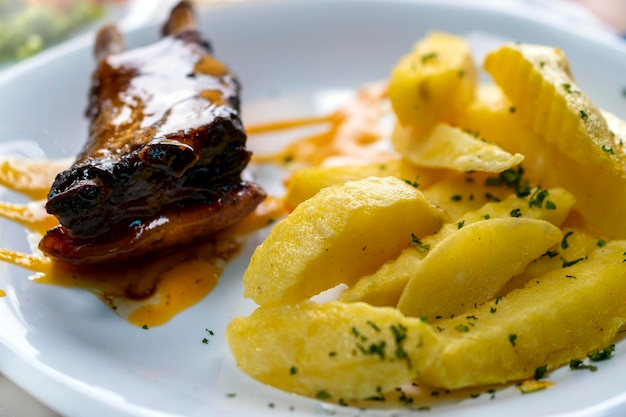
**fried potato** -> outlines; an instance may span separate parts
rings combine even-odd
[[[546,250],[561,240],[561,230],[547,221],[515,217],[493,218],[461,227],[456,233],[451,234],[430,251],[423,260],[415,266],[410,278],[401,295],[397,306],[400,311],[409,316],[425,317],[431,319],[438,317],[448,317],[461,313],[472,306],[482,304],[497,295],[507,281],[513,276],[518,274],[533,260],[541,256]]]
[[[556,146],[530,130],[524,123],[517,110],[511,111],[515,106],[507,99],[499,88],[493,86],[479,87],[476,99],[473,103],[458,114],[455,123],[462,128],[480,132],[488,141],[496,143],[509,152],[518,152],[525,156],[524,164],[525,174],[532,183],[539,183],[546,187],[564,187],[576,197],[576,208],[588,222],[598,227],[603,233],[612,238],[626,238],[626,224],[623,220],[623,214],[626,210],[626,179],[625,172],[590,164],[578,162],[564,153]],[[620,158],[624,158],[623,144],[626,136],[622,121],[603,112],[614,134],[612,148]]]
[[[440,228],[444,220],[444,214],[422,195],[419,190],[401,180],[393,178],[370,177],[325,188],[313,197],[300,204],[292,213],[274,227],[267,238],[255,251],[243,278],[245,296],[251,298],[259,305],[269,305],[283,303],[296,303],[342,283],[352,285],[361,276],[373,273],[384,263],[394,258],[410,244],[412,233],[421,236],[431,234]]]
[[[514,167],[523,161],[524,157],[520,153],[512,154],[508,153],[498,146],[460,129],[443,123],[437,123],[427,132],[418,131],[414,129],[397,124],[391,138],[394,148],[405,158],[419,167],[442,168],[463,172],[476,171],[498,173]]]
[[[557,245],[544,253],[541,258],[534,261],[525,268],[523,272],[509,280],[503,288],[500,294],[504,295],[518,288],[522,288],[529,283],[532,285],[531,280],[536,279],[546,274],[551,271],[559,269],[568,264],[587,257],[595,248],[600,247],[606,243],[603,240],[578,227],[571,227],[567,226],[562,228],[563,236],[562,241]]]
[[[321,305],[306,301],[299,304],[274,307],[260,307],[248,317],[237,317],[227,326],[226,337],[239,367],[254,378],[269,385],[295,393],[327,400],[363,399],[380,395],[414,379],[437,357],[441,349],[437,335],[429,325],[418,319],[404,317],[399,311],[393,308],[378,308],[362,303],[351,303],[332,302]]]
[[[454,318],[436,322],[445,349],[425,372],[419,380],[432,386],[453,389],[464,387],[499,383],[532,377],[538,367],[547,366],[547,370],[552,370],[574,359],[584,359],[588,353],[604,348],[611,343],[619,329],[626,321],[626,295],[625,264],[626,241],[613,241],[589,254],[588,258],[573,265],[550,272],[527,286]]]
[[[502,383],[532,378],[538,369],[551,370],[607,346],[626,323],[626,239],[626,225],[622,217],[626,209],[626,122],[594,106],[573,80],[566,57],[560,49],[511,43],[487,55],[484,66],[498,85],[477,88],[475,70],[467,44],[456,36],[434,33],[419,42],[393,69],[388,94],[398,122],[391,139],[400,159],[376,165],[312,168],[296,172],[287,182],[287,205],[294,211],[271,232],[267,240],[255,252],[244,278],[244,294],[261,305],[248,317],[235,318],[227,329],[228,342],[240,367],[256,379],[279,388],[319,399],[335,401],[376,397],[409,381],[446,390]],[[309,298],[342,283],[348,286],[337,301],[319,305]]]
[[[373,274],[365,276],[358,280],[354,286],[341,293],[340,300],[347,302],[363,301],[378,306],[396,306],[407,283],[413,275],[428,252],[433,250],[450,235],[459,231],[459,225],[465,226],[491,218],[510,218],[512,213],[524,218],[546,220],[558,227],[564,222],[574,203],[573,196],[564,189],[557,189],[545,190],[546,200],[540,206],[535,195],[534,200],[529,197],[523,198],[512,195],[500,202],[491,202],[472,212],[465,213],[458,222],[445,224],[436,234],[424,237],[418,242],[414,241],[413,246],[404,250],[397,258],[386,263]],[[582,233],[578,233],[575,237],[571,247],[579,248],[578,240]],[[551,202],[550,209],[546,208],[547,201]],[[564,256],[572,256],[571,249]]]
[[[464,39],[448,34],[433,32],[417,43],[411,52],[402,58],[393,69],[389,86],[389,95],[394,112],[402,124],[419,127],[428,127],[438,121],[447,121],[452,115],[471,101],[476,83],[476,71],[469,48]]]
[[[429,244],[422,243],[418,248],[413,247],[405,249],[397,258],[390,261],[381,266],[375,273],[363,277],[356,282],[354,286],[343,291],[339,300],[345,302],[365,302],[375,306],[396,306],[407,283],[421,263],[429,248]]]
[[[582,164],[586,164],[618,171],[623,169],[624,165],[613,150],[613,140],[605,119],[600,111],[575,83],[571,74],[568,61],[562,50],[545,46],[522,44],[508,44],[487,55],[484,62],[484,67],[513,104],[517,112],[532,131],[548,143],[554,144],[563,154]]]
[[[286,193],[284,199],[285,207],[292,210],[303,201],[313,196],[323,188],[348,181],[361,179],[373,176],[383,177],[391,176],[412,182],[421,177],[420,183],[424,182],[424,176],[428,174],[423,172],[409,162],[402,159],[398,159],[387,162],[361,165],[353,165],[310,167],[303,168],[296,171],[286,180]]]

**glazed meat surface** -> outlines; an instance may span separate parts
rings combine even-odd
[[[226,66],[214,58],[210,46],[195,27],[195,21],[189,4],[183,1],[174,10],[164,29],[165,36],[155,44],[125,52],[121,35],[111,26],[101,29],[96,41],[97,66],[93,74],[87,115],[90,120],[89,139],[71,167],[57,176],[51,188],[46,206],[47,211],[57,217],[61,225],[59,230],[49,232],[40,245],[41,250],[61,259],[67,258],[67,251],[79,241],[97,247],[103,243],[123,239],[124,235],[133,234],[133,226],[166,212],[179,216],[191,206],[195,225],[203,218],[197,214],[206,206],[209,227],[196,227],[178,238],[169,237],[170,243],[189,241],[200,228],[204,233],[224,228],[252,211],[265,196],[260,188],[241,179],[241,174],[251,156],[246,147],[246,135],[239,116],[239,82]],[[138,255],[148,251],[129,249]],[[76,263],[91,263],[87,259]]]

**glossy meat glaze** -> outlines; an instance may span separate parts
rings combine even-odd
[[[87,115],[90,119],[89,139],[71,167],[57,175],[50,192],[46,206],[47,211],[57,217],[61,225],[50,230],[39,245],[48,254],[72,263],[87,264],[132,258],[173,245],[188,242],[198,235],[217,231],[235,222],[253,210],[266,196],[260,188],[240,178],[252,154],[246,149],[246,135],[239,116],[239,82],[225,65],[213,57],[211,47],[196,28],[192,10],[187,2],[181,2],[173,11],[164,29],[164,37],[153,45],[124,52],[123,39],[114,26],[107,26],[99,32],[96,42],[97,67],[93,74]],[[147,226],[160,220],[168,226],[161,227],[157,245],[143,242]],[[172,228],[172,218],[178,218],[178,228]]]

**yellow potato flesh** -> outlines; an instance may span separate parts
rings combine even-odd
[[[558,227],[563,223],[574,203],[572,195],[562,189],[556,189],[547,190],[548,199],[554,204],[555,208],[549,210],[545,208],[545,202],[543,207],[529,207],[529,198],[520,198],[512,195],[502,201],[488,203],[475,211],[466,213],[457,223],[446,224],[434,235],[425,237],[420,241],[424,244],[420,247],[411,247],[406,249],[395,259],[388,262],[373,274],[363,277],[353,286],[342,293],[340,299],[345,302],[363,301],[378,306],[396,306],[408,281],[419,268],[421,263],[428,251],[432,250],[449,236],[459,231],[459,224],[468,225],[491,218],[503,218],[510,217],[512,212],[519,212],[520,216],[525,218],[545,220]],[[574,237],[573,248],[579,248],[578,239],[582,234],[578,233]]]
[[[569,65],[564,53],[560,49],[543,46],[522,44],[508,44],[489,54],[485,57],[484,67],[510,100],[524,122],[535,133],[548,143],[555,145],[561,152],[579,163],[612,170],[621,170],[623,165],[613,150],[613,141],[606,122],[600,110],[591,102],[574,82],[569,69]]]
[[[464,387],[499,383],[532,377],[538,367],[546,366],[550,370],[567,363],[572,359],[584,359],[588,353],[605,348],[614,338],[619,329],[626,321],[626,264],[624,260],[626,249],[626,241],[613,241],[591,253],[587,259],[572,266],[548,273],[526,287],[512,292],[501,299],[467,311],[464,315],[436,322],[445,348],[437,359],[423,374],[421,381],[432,386],[454,389]]]
[[[245,295],[262,305],[248,318],[236,318],[227,329],[228,340],[239,366],[256,379],[281,389],[325,400],[359,399],[379,395],[415,378],[419,384],[449,389],[503,383],[532,377],[539,366],[553,369],[609,344],[626,321],[626,241],[605,243],[601,238],[626,238],[625,122],[596,108],[572,80],[567,61],[560,50],[529,45],[508,45],[487,56],[485,67],[500,87],[480,88],[475,98],[475,73],[467,45],[452,36],[431,33],[394,67],[389,95],[399,122],[392,139],[403,159],[375,165],[303,169],[288,179],[286,204],[295,211],[271,233],[268,246],[258,248],[244,280]],[[534,188],[531,197],[518,198],[513,187],[494,187],[487,173],[459,171],[509,171],[523,154],[526,180],[550,189]],[[337,301],[319,306],[306,299],[341,282],[350,286]],[[407,224],[415,210],[399,192],[402,179],[419,186],[419,219]],[[417,348],[397,356],[398,328],[412,333],[402,340]],[[353,180],[376,182],[355,191]],[[545,201],[538,207],[529,202],[545,191]],[[392,175],[400,180],[369,178]],[[479,143],[468,131],[488,141]],[[430,326],[416,317],[431,319]],[[373,307],[398,305],[398,309]],[[386,192],[393,201],[386,205]]]
[[[517,110],[511,113],[510,109],[513,105],[498,88],[491,86],[479,88],[477,99],[458,116],[454,123],[463,128],[478,131],[488,140],[496,143],[509,152],[517,152],[525,155],[524,166],[527,176],[532,182],[541,184],[545,187],[563,187],[572,193],[576,199],[575,207],[587,221],[596,226],[605,234],[612,238],[626,238],[626,224],[623,220],[623,214],[626,210],[626,177],[623,172],[595,165],[578,162],[559,150],[555,144],[549,143],[540,136],[532,132],[522,121]],[[620,139],[626,136],[623,132],[619,119],[609,118],[616,143],[614,149],[623,151],[619,144]]]
[[[487,142],[458,128],[438,122],[432,129],[425,133],[400,125],[396,126],[392,136],[392,141],[396,150],[405,158],[418,166],[424,167],[449,169],[462,172],[477,171],[498,173],[514,167],[523,161],[524,157],[520,153],[512,154],[508,153],[498,146]]]
[[[551,271],[562,268],[563,264],[587,257],[595,248],[602,245],[603,241],[597,237],[577,227],[563,227],[563,240],[557,245],[549,250],[540,258],[529,264],[524,271],[507,282],[501,292],[503,295],[508,293],[517,288],[522,288],[533,280],[538,278],[546,274]]]
[[[349,181],[361,179],[373,176],[383,177],[390,176],[413,182],[418,178],[423,177],[423,174],[413,165],[402,159],[382,163],[359,165],[351,165],[320,167],[309,167],[300,169],[293,173],[286,181],[286,193],[284,199],[284,203],[287,208],[292,210],[303,201],[309,199],[323,188]],[[419,183],[424,183],[422,178]]]
[[[397,308],[408,316],[426,317],[430,319],[458,314],[473,306],[482,304],[497,295],[507,281],[513,276],[518,274],[533,260],[541,256],[549,248],[561,240],[561,232],[557,227],[546,221],[511,217],[490,219],[464,226],[457,232],[450,235],[442,241],[417,265],[402,293]]]
[[[471,101],[476,83],[476,72],[468,45],[462,38],[446,34],[433,32],[416,44],[411,52],[402,58],[393,69],[389,86],[389,95],[393,109],[402,124],[421,127],[430,125],[437,121],[445,121],[454,113]]]
[[[245,296],[251,298],[259,305],[268,305],[284,303],[296,303],[342,283],[351,285],[362,276],[371,274],[387,261],[394,258],[411,243],[412,233],[421,236],[431,234],[440,228],[444,218],[442,212],[424,197],[420,191],[400,179],[371,177],[325,188],[313,197],[300,204],[290,215],[275,226],[266,239],[255,251],[243,278]]]
[[[378,308],[362,303],[351,303],[332,302],[321,305],[309,302],[275,307],[260,307],[248,317],[236,317],[227,328],[226,337],[239,367],[254,378],[272,386],[299,394],[326,400],[363,399],[385,393],[418,377],[423,369],[435,360],[441,348],[436,334],[430,326],[418,319],[407,318],[394,308]]]
[[[365,276],[358,280],[354,286],[344,291],[340,296],[340,300],[344,302],[355,302],[359,301],[368,303],[375,306],[395,306],[398,302],[399,298],[407,283],[412,276],[415,270],[423,260],[425,253],[413,248],[407,248],[395,259],[386,263],[378,270],[373,274]]]

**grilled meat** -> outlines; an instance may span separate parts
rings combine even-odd
[[[98,34],[94,50],[98,61],[93,77],[87,114],[91,121],[88,141],[69,169],[57,175],[49,194],[45,209],[58,218],[60,225],[50,230],[40,243],[40,249],[52,256],[71,263],[83,265],[131,259],[156,250],[183,243],[227,227],[252,211],[266,196],[259,187],[242,179],[241,174],[251,156],[246,147],[246,135],[239,116],[239,82],[226,66],[214,58],[209,44],[198,31],[190,4],[184,0],[174,8],[163,30],[164,37],[153,45],[124,52],[123,38],[114,26],[104,27]]]

